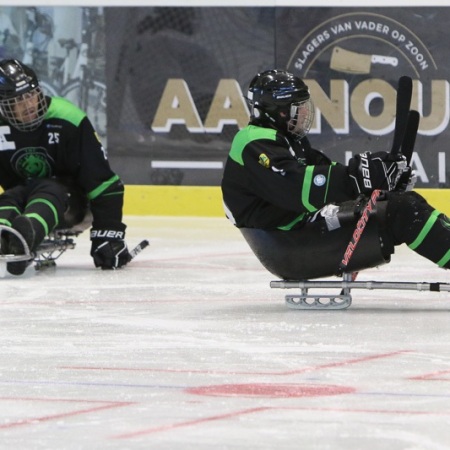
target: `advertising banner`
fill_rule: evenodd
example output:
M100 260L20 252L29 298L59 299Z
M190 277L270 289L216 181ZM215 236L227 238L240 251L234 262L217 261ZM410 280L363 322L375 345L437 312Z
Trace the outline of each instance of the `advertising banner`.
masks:
M233 136L249 119L244 97L249 81L258 71L276 67L289 70L304 79L310 88L316 109L316 118L310 137L313 146L326 152L334 161L345 162L353 153L390 149L395 119L395 90L399 76L408 75L415 80L412 107L422 114L413 162L418 178L417 187L450 187L448 155L449 127L449 58L444 37L450 14L450 8L336 8L206 8L131 8L106 10L108 81L108 140L111 153L124 172L127 183L199 185L220 185L221 171Z
M360 152L364 150L388 150L394 125L395 94L398 78L402 75L408 75L414 80L412 108L420 112L421 116L413 163L421 187L448 187L450 182L448 165L449 111L449 85L450 63L442 36L445 35L450 12L450 8L400 8L368 9L319 8L315 9L280 9L277 20L283 27L283 32L277 35L277 55L288 70L302 77L308 84L318 112L311 139L321 148L342 160L348 158L350 152ZM302 21L308 24L307 28L298 26Z
M312 146L322 150L333 160L345 163L352 154L367 151L390 150L395 120L395 90L399 76L410 75L414 84L412 107L420 112L421 120L412 162L418 177L417 188L450 188L449 122L450 118L450 65L445 37L450 17L449 7L194 7L50 7L0 7L0 58L20 58L36 70L48 94L65 96L86 110L107 148L111 162L126 184L153 185L218 186L233 136L250 119L245 98L247 85L257 72L272 68L286 69L303 78L309 87L317 112L310 136Z

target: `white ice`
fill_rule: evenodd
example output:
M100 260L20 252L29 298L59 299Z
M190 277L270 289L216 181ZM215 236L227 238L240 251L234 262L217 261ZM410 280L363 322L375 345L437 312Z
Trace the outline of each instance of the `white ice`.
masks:
M125 269L116 271L97 271L90 260L88 233L78 236L76 248L61 256L56 268L38 272L30 267L22 278L9 275L0 280L0 448L20 450L37 449L252 449L413 450L450 449L450 293L353 290L353 305L345 311L295 311L284 306L286 290L269 288L274 276L264 270L239 233L223 218L127 217L129 248L148 238L151 245ZM438 268L401 246L389 265L360 273L360 280L431 281L450 282L449 272Z

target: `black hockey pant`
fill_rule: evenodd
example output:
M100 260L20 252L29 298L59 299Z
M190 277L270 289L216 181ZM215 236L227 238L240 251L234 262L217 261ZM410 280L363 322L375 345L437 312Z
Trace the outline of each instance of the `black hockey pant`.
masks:
M424 198L414 192L399 193L393 192L379 199L375 209L370 215L365 228L360 235L356 247L346 268L347 273L377 266L389 262L395 246L405 243L413 250L442 267L450 269L450 220L427 203ZM359 216L354 210L361 210L365 205L352 201L341 204L336 216L336 226L330 226L330 222L319 214L311 221L300 228L288 231L242 228L241 232L257 257L266 269L281 278L298 280L324 277L338 274L350 239L355 236Z
M0 224L10 226L15 217L19 215L26 215L32 222L35 233L35 247L50 233L56 228L64 228L69 227L79 222L83 219L85 211L75 214L75 220L70 220L74 223L66 223L67 213L70 201L69 189L65 184L53 179L34 179L25 184L9 189L0 195Z

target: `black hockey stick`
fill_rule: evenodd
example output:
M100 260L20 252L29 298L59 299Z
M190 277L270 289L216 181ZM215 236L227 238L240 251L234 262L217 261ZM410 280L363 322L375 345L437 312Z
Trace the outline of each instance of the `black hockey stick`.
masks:
M133 260L138 254L148 246L149 246L149 241L147 240L143 240L134 248L129 252L130 256L130 257L129 261Z
M406 75L399 78L398 83L396 101L396 110L394 134L391 150L391 154L395 155L400 154L403 141L405 137L407 128L412 96L412 79Z
M408 165L411 158L417 132L418 124L417 111L410 111L412 95L412 79L407 76L401 76L398 81L396 101L396 110L394 136L390 154L400 155L405 149ZM354 231L339 266L339 274L346 272L351 259L369 219L370 213L375 210L376 204L382 192L378 189L373 191L357 223ZM355 273L352 278L356 279L357 273Z
M400 153L406 158L408 165L410 164L415 144L418 129L420 120L420 114L414 110L409 110L408 118L404 137L402 141Z
M414 110L409 110L408 120L403 141L402 141L400 153L406 158L407 166L410 167L420 120L420 114ZM410 179L411 173L411 168L409 170L403 173L397 183L395 190L399 191L403 191L407 190Z

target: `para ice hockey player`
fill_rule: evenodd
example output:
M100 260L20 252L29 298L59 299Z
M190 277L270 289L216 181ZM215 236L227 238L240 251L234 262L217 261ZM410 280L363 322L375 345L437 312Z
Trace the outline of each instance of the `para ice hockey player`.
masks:
M69 228L83 220L88 210L92 213L91 252L95 266L104 269L120 268L129 262L130 256L124 239L126 226L122 221L124 187L118 175L112 171L105 151L89 119L83 111L63 98L45 96L34 71L19 60L0 60L0 184L4 191L0 196L0 224L11 227L23 236L30 250L34 251L48 234L56 228ZM24 254L24 244L11 233L2 236L1 254ZM7 271L15 275L22 275L30 261L7 262Z
M226 216L237 227L249 231L248 235L255 236L256 230L270 230L271 239L258 244L262 253L257 255L266 267L273 265L270 259L276 259L274 273L285 279L307 279L339 274L340 263L358 220L362 195L370 197L375 189L383 190L364 232L364 242L360 242L363 264L370 268L376 265L379 252L387 263L396 246L405 243L414 251L443 268L450 269L450 219L426 202L424 198L412 190L414 177L404 158L387 152L367 152L353 156L347 166L332 161L322 152L312 148L307 136L314 117L314 109L308 88L301 79L283 70L269 70L256 75L248 87L247 100L251 115L248 126L239 131L233 141L226 164L221 185ZM299 250L301 257L292 265L290 255L293 249Z

